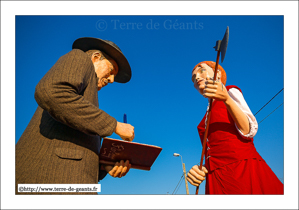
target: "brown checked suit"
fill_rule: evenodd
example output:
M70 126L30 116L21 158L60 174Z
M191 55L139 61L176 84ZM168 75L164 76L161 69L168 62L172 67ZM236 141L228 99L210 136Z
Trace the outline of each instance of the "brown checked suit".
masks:
M34 184L38 183L45 184L55 183L66 184L97 184L107 173L99 170L99 165L98 154L100 147L100 137L111 135L115 130L117 121L112 117L98 108L97 82L98 81L91 58L84 52L78 49L74 49L60 58L41 80L36 87L35 94L35 99L39 105L29 124L16 145L16 193L18 195L17 184Z

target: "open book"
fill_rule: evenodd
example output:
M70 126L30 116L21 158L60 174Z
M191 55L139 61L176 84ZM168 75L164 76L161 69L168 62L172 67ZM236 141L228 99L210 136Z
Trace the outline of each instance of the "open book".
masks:
M99 160L101 164L113 165L121 160L129 160L132 168L144 170L149 170L156 159L160 153L162 149L161 147L151 145L143 144L121 140L114 139L110 138L105 138L104 137L99 156Z

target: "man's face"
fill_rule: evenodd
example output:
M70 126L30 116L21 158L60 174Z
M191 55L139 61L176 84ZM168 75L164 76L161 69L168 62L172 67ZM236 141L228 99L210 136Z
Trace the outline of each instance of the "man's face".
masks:
M214 72L212 68L207 65L208 64L202 63L204 64L201 64L197 67L196 67L192 73L192 80L194 84L194 87L198 90L201 95L203 95L203 91L205 87L205 83L206 79L213 78L214 74Z
M105 54L105 58L101 60L100 58L93 59L93 62L98 79L99 77L98 84L98 91L109 83L113 83L114 81L114 79L118 72L118 66L117 64L112 58Z

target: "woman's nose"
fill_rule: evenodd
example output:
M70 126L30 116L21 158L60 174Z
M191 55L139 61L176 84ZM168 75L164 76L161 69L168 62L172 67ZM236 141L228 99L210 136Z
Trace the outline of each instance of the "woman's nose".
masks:
M198 72L196 75L196 81L198 81L202 79L202 77Z

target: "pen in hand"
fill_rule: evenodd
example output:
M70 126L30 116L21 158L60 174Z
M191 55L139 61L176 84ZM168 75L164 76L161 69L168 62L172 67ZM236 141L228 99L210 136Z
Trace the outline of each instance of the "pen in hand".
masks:
M127 115L125 113L123 117L123 122L126 123L127 123Z

